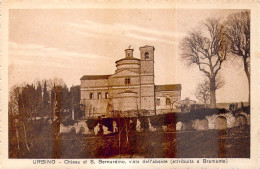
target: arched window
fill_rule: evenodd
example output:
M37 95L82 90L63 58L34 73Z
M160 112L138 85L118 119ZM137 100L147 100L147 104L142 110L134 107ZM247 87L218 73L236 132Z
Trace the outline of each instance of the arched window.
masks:
M89 99L94 99L93 93L90 93L89 95Z
M98 99L101 99L102 98L101 93L98 93Z
M160 106L160 99L156 99L156 106Z
M171 105L171 100L168 98L166 98L166 105Z
M145 60L149 60L149 53L147 52L145 52Z

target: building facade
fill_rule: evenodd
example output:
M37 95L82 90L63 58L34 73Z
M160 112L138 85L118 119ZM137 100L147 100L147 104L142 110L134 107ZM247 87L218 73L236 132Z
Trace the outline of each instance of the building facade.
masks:
M154 52L155 48L152 46L139 47L140 51L140 59L133 57L133 49L125 49L125 58L116 61L116 69L114 74L108 75L84 75L81 79L81 104L85 105L85 118L108 117L135 117L139 115L146 116L178 111L175 105L181 98L181 84L161 85L155 85L154 80Z

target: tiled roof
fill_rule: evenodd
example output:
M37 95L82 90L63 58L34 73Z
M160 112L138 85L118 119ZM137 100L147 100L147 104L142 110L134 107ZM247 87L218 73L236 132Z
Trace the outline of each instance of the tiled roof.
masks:
M156 85L155 87L155 91L172 91L181 90L181 84L172 84L170 85Z
M112 75L84 75L83 78L82 76L80 80L92 80L103 79L107 79Z

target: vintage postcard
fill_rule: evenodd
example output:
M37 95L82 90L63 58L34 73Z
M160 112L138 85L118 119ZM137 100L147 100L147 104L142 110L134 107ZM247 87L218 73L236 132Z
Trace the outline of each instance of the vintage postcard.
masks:
M259 10L257 1L217 1L213 2L199 1L106 1L21 1L2 1L1 36L2 43L1 58L1 168L240 168L258 168L258 138L259 88Z

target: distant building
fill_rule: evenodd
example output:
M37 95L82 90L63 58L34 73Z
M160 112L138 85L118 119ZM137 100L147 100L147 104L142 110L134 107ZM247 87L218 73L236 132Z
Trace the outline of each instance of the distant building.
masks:
M81 79L81 104L85 104L85 117L90 118L102 116L105 117L134 117L140 115L144 116L176 111L175 103L181 100L181 84L159 85L154 85L154 52L155 48L152 46L139 47L140 51L140 59L133 57L133 49L126 49L125 51L126 57L116 61L116 69L114 74L110 75L84 75Z

